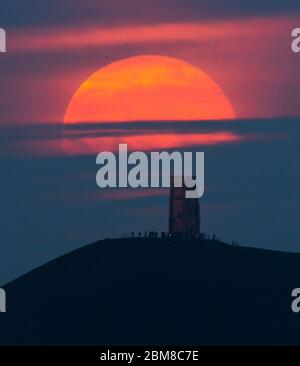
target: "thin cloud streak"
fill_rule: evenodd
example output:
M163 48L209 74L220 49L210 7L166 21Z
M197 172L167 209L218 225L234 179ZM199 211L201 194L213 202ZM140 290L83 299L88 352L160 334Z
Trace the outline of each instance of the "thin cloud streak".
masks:
M290 22L292 18L280 17L262 19L238 20L233 23L228 21L199 23L195 22L179 23L169 23L150 26L125 26L109 28L96 26L69 28L52 28L40 30L35 28L24 32L20 30L11 31L11 37L12 41L10 47L11 52L17 52L32 51L39 52L66 51L69 49L81 49L87 47L110 46L133 44L177 42L202 42L210 40L234 37L238 35L241 37L252 35L252 36L269 33L274 35L281 32L278 24Z
M117 151L119 143L127 143L130 150L153 151L158 150L190 148L261 141L295 139L296 135L290 136L285 132L285 123L298 125L299 119L272 119L216 121L172 121L104 123L58 124L46 124L8 127L0 127L0 150L2 157L13 156L40 156L93 155L105 150Z
M59 139L63 137L77 139L86 137L125 136L135 135L139 133L146 134L157 132L162 133L172 133L177 132L181 134L197 133L205 133L221 131L234 132L242 134L246 134L263 133L267 131L285 132L285 123L293 123L296 127L299 123L299 118L280 118L243 119L221 120L203 120L169 121L165 120L161 121L147 121L101 122L97 123L91 122L85 122L73 124L51 123L46 123L34 124L27 122L22 125L0 125L0 142L35 140L45 140Z

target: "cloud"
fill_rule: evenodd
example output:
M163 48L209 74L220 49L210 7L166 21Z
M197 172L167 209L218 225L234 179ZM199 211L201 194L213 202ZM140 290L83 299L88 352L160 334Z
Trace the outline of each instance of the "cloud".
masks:
M173 149L189 149L228 144L244 143L254 141L266 141L272 139L285 139L294 137L288 135L285 130L285 123L292 123L298 119L278 119L250 120L214 121L166 121L144 122L100 123L89 123L65 125L51 124L12 126L0 127L0 151L2 156L52 156L75 155L94 155L102 151L117 151L120 143L127 143L130 150L155 151Z
M16 30L11 32L11 38L10 51L13 52L51 52L76 50L80 50L86 48L105 46L119 46L152 43L150 44L189 42L196 42L219 41L223 39L229 39L238 36L242 38L247 36L258 37L262 34L275 36L276 33L280 35L282 30L274 19L268 19L258 20L254 19L247 22L241 21L232 22L180 23L169 23L149 25L108 27L91 25L89 26L65 28L47 28L38 31L34 28L29 29L25 32L24 30ZM280 18L279 24L289 20Z
M123 0L85 0L84 3L80 0L59 0L43 1L29 0L25 1L21 0L10 0L2 4L2 19L1 19L2 26L13 27L44 26L51 26L60 25L68 27L72 24L95 23L104 25L129 24L157 24L163 22L196 21L239 18L244 17L254 17L267 16L275 14L283 14L291 12L296 12L300 10L300 4L298 0L278 0L268 1L254 0L250 1L234 0L211 0L207 2L196 0L126 0L126 4Z

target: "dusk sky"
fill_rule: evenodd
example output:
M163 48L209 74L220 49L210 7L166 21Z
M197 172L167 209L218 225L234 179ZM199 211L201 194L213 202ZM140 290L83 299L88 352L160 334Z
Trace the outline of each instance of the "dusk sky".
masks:
M168 208L168 190L161 189L115 190L101 190L96 184L96 154L103 150L115 150L119 143L126 142L131 150L205 151L205 194L201 200L201 226L205 232L216 235L228 242L234 240L243 245L290 251L300 251L298 218L300 209L299 186L300 55L291 51L291 30L300 26L300 2L295 0L254 1L214 0L205 3L194 0L127 0L88 0L84 2L78 0L26 1L11 0L1 4L0 25L7 33L7 53L0 53L0 126L1 200L0 284L5 282L59 255L104 237L115 237L132 231L167 230Z

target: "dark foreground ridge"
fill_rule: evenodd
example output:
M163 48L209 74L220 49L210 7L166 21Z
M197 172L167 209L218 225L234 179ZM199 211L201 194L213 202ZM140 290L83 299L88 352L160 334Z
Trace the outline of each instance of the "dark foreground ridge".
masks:
M291 290L300 286L300 255L231 246L221 242L192 240L146 239L126 239L104 240L84 247L61 257L4 286L7 296L7 313L0 313L0 345L236 345L253 345L300 344L300 315L291 311Z

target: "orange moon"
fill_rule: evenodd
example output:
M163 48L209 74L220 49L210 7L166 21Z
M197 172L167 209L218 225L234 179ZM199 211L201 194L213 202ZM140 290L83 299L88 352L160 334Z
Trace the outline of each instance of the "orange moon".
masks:
M97 122L146 121L179 120L197 120L230 119L235 117L234 110L229 100L219 85L204 72L184 61L169 57L152 55L143 55L116 61L100 69L83 82L72 98L67 108L64 118L64 123Z

